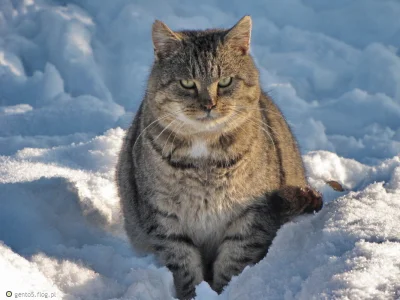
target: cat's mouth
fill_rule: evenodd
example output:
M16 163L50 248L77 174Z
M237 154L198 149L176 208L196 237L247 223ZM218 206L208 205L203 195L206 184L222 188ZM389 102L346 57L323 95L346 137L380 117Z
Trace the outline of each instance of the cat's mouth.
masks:
M195 119L197 121L203 122L214 121L220 119L222 117L221 114L215 111L209 111L201 114L200 116L196 116Z
M216 119L210 116L205 116L207 117L198 118L195 120L202 122L212 121Z
M227 121L229 121L231 117L228 113L228 115L215 111L210 111L212 112L207 112L199 113L195 115L187 115L183 113L179 113L177 117L178 119L187 125L189 125L194 131L199 132L222 130L225 128Z
M197 117L196 120L199 121L203 122L212 121L216 120L218 117L214 116L210 113L207 113L203 116Z

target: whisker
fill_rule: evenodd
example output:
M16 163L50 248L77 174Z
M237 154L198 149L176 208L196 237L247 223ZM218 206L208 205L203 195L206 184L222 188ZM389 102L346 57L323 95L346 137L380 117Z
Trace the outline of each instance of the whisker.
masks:
M258 108L254 109L252 108L247 109L250 110L255 110L264 111L270 114L272 114L278 116L279 118L283 117L283 114L281 113L276 112L272 111L269 109ZM294 123L288 120L285 121L291 126L294 126Z
M167 138L161 151L161 154L163 158L164 156L164 149L166 145L167 145L170 138L173 133L175 134L175 130L172 128L170 133ZM179 126L181 121L177 120L174 120L179 122L176 124L177 126L176 130Z
M156 136L153 141L156 141L162 134L165 130L167 130L170 125L176 121L178 120L176 119L172 120L158 135L157 134L157 138Z
M267 134L271 141L273 145L274 149L275 153L276 152L276 148L275 144L271 135L268 131L263 128L258 124L250 117L248 117L248 120L252 122L257 126L258 126L258 128L262 130ZM265 125L268 125L263 122L261 122ZM241 111L242 115L244 114Z
M272 127L266 123L261 120L260 120L253 118L254 120L266 126L275 134L279 137L281 138L280 134L278 134L278 132Z
M186 124L183 122L182 121L181 126L177 127L175 132L175 130L171 131L174 133L174 137L171 143L171 145L170 152L172 153L174 142L175 139L177 134L177 130L178 131ZM166 145L168 141L169 137L168 138L162 150L162 156L164 152L163 153L164 148Z
M262 111L266 111L268 113L274 114L280 117L282 117L282 114L280 113L275 112L270 109L257 108L253 108L244 106L236 106L238 105L232 107L236 108L240 108L243 109L243 108L247 110Z
M256 119L253 117L249 116L249 118L253 118L254 120L259 122L271 129L271 131L275 132L273 133L275 134L279 137L281 137L279 133L271 126L261 120ZM269 111L272 113L274 113L280 116L280 115L274 112ZM259 109L255 109L253 110L257 110ZM261 109L259 110L263 110L265 109ZM249 110L251 110L250 108Z
M134 149L138 141L145 131L147 129L159 121L164 119L170 116L176 116L175 114L180 112L183 110L179 110L172 113L169 113L165 114L159 118L158 118L154 121L149 124L149 125L144 128L136 139L132 147L132 149Z

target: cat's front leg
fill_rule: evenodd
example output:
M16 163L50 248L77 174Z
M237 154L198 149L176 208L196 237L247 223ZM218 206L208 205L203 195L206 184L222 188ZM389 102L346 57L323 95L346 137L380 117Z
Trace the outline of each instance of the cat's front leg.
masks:
M225 235L218 250L218 255L213 266L213 282L212 286L214 290L220 293L225 285L230 281L232 276L239 274L243 270L245 266L254 264L258 262L265 256L272 241L281 225L295 217L301 214L320 210L323 204L321 194L308 187L303 188L294 186L287 186L274 192L266 197L257 201L243 210L229 225Z
M195 295L195 286L203 281L203 272L201 256L198 248L194 244L189 236L182 234L169 234L157 233L153 239L153 246L159 259L166 265L173 274L176 291L176 296L180 299L192 299Z
M280 225L279 220L276 216L270 214L270 210L265 199L260 199L262 200L247 207L233 220L229 223L224 237L218 249L217 256L213 266L213 278L212 287L216 292L220 293L225 285L230 281L232 276L237 275L248 265L254 264L258 262L265 256Z

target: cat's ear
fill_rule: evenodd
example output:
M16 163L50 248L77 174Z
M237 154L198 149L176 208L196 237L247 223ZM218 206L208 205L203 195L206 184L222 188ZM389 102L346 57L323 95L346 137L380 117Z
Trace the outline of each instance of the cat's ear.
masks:
M227 33L224 39L225 44L229 45L231 47L236 50L240 51L241 54L245 55L249 53L250 47L251 32L252 26L252 21L250 16L245 16L237 22Z
M181 42L181 36L177 33L173 32L169 27L162 22L157 20L153 23L152 30L152 38L155 56L157 60L158 59L164 58L169 56L176 52L180 48Z

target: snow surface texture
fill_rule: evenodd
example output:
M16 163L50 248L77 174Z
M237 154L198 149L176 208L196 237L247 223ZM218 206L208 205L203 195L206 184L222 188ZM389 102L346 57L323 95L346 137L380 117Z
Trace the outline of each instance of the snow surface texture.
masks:
M155 18L163 19L172 29L219 27L230 27L246 13L253 16L252 52L260 69L263 86L281 107L299 140L311 184L323 192L326 204L319 214L299 218L280 230L266 258L233 279L222 295L216 295L205 282L197 287L197 300L231 299L400 299L400 139L400 2L393 0L311 0L249 1L235 0L169 1L89 0L0 0L0 299L8 292L41 294L58 299L174 299L173 276L151 256L140 257L130 248L123 230L113 171L122 138L141 100L153 54L150 36L151 24ZM329 180L337 180L345 186L347 192L337 193L324 183Z

